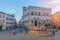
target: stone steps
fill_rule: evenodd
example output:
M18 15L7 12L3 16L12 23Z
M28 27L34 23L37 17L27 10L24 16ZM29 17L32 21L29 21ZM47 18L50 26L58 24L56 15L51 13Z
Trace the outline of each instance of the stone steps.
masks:
M31 31L26 34L25 35L25 36L30 37L46 37L54 35L51 33L49 35L49 32L45 31L39 31L41 32L37 31Z

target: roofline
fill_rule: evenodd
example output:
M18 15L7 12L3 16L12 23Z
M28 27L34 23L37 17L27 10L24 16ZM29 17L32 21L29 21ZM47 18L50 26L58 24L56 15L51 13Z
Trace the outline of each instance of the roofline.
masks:
M39 6L27 6L30 7L36 7L41 8L39 7L44 8L50 9L53 10L51 8Z
M3 14L8 15L14 17L13 15L7 14L3 12L0 12L0 14Z

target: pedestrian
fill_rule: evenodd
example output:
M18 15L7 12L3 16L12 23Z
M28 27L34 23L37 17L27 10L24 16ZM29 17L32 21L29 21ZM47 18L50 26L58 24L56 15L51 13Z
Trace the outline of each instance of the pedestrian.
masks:
M13 35L16 35L17 31L16 29L13 33Z
M55 35L55 31L53 31L53 35Z

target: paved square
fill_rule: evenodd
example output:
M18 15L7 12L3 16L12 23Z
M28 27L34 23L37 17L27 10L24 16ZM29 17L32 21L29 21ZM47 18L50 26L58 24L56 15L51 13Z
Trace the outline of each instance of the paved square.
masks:
M24 33L18 33L15 35L11 34L13 33L7 32L0 32L0 40L60 40L60 32L57 32L55 36L53 37L44 37L34 38L24 37Z

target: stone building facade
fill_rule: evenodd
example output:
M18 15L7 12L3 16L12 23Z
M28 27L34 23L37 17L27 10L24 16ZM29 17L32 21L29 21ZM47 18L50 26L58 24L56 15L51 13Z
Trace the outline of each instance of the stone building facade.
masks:
M45 25L47 23L51 23L51 8L40 7L34 6L30 6L26 7L23 7L23 15L21 21L21 23L24 23L27 27L38 26Z
M15 25L15 19L16 21L15 16L16 15L5 14L7 13L1 12L0 13L0 27L1 25L3 30L4 29L7 27L14 27Z
M54 15L53 13L51 17L53 25L57 28L59 28L60 26L60 11L56 12Z

